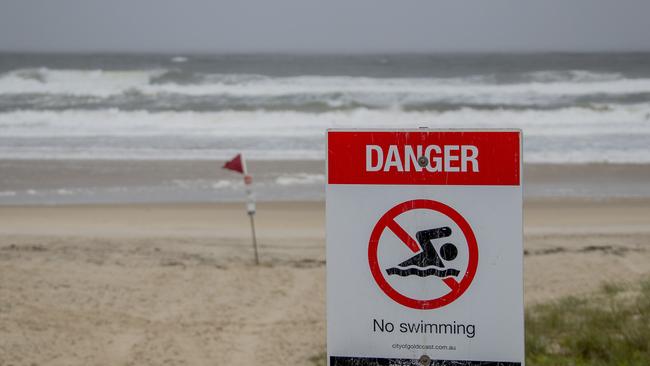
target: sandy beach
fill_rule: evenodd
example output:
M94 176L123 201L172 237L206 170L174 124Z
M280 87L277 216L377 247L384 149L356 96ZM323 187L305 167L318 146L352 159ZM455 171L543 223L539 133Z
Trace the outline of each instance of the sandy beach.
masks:
M324 204L320 202L278 202L260 204L257 222L262 266L253 266L248 221L241 204L183 204L0 206L0 365L217 365L262 363L270 365L305 364L325 350L325 291ZM568 295L584 295L596 289L605 281L628 282L650 275L650 199L538 199L525 202L525 301L528 305Z

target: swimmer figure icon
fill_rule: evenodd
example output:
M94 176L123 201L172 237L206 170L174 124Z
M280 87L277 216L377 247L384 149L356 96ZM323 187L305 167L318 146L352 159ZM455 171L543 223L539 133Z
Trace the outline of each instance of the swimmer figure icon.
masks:
M451 268L443 269L446 267L443 261L451 261L455 259L458 253L456 246L451 243L446 243L441 246L439 255L431 241L437 239L445 238L451 236L452 231L450 227L443 227L420 231L416 233L416 238L422 250L421 252L403 262L399 263L397 267L393 267L386 270L388 275L408 276L415 275L421 277L425 277L433 275L439 277L458 276L459 270Z

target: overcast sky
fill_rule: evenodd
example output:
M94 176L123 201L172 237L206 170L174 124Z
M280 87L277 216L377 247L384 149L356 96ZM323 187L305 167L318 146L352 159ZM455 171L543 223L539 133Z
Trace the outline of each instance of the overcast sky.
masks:
M137 51L160 52L388 52L483 51L531 51L546 50L569 51L625 50L650 50L650 0L461 0L440 1L428 0L258 0L180 0L176 1L154 0L0 0L0 50L59 51Z

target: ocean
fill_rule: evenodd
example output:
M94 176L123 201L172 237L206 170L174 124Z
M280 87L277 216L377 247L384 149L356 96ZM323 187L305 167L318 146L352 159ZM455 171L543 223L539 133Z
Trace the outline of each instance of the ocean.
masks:
M368 55L346 56L305 55L301 56L265 55L138 55L10 54L0 54L0 159L225 159L242 150L252 159L324 159L324 130L331 127L394 128L422 127L441 128L521 128L525 135L525 161L531 163L650 163L650 54L522 54Z
M41 203L189 201L225 201L242 199L239 178L198 163L228 159L240 151L257 164L256 181L260 199L323 199L325 134L326 128L521 128L524 133L524 162L547 164L650 164L650 53L582 54L445 54L423 55L162 55L128 54L30 54L0 53L0 204ZM534 191L542 195L598 195L602 188L595 182L587 189L583 181L568 188L544 186ZM634 187L610 188L605 195L650 196L647 182L641 178ZM170 165L150 165L142 161L177 161ZM196 162L189 171L184 161ZM36 176L33 171L48 172Z

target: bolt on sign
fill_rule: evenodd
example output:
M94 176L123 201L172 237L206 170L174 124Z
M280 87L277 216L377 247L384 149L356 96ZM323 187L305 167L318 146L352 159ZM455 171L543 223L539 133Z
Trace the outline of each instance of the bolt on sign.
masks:
M327 186L326 190L327 270L327 344L329 365L522 365L524 361L522 211L522 138L519 130L457 130L443 131L419 129L390 131L330 130L327 134Z

